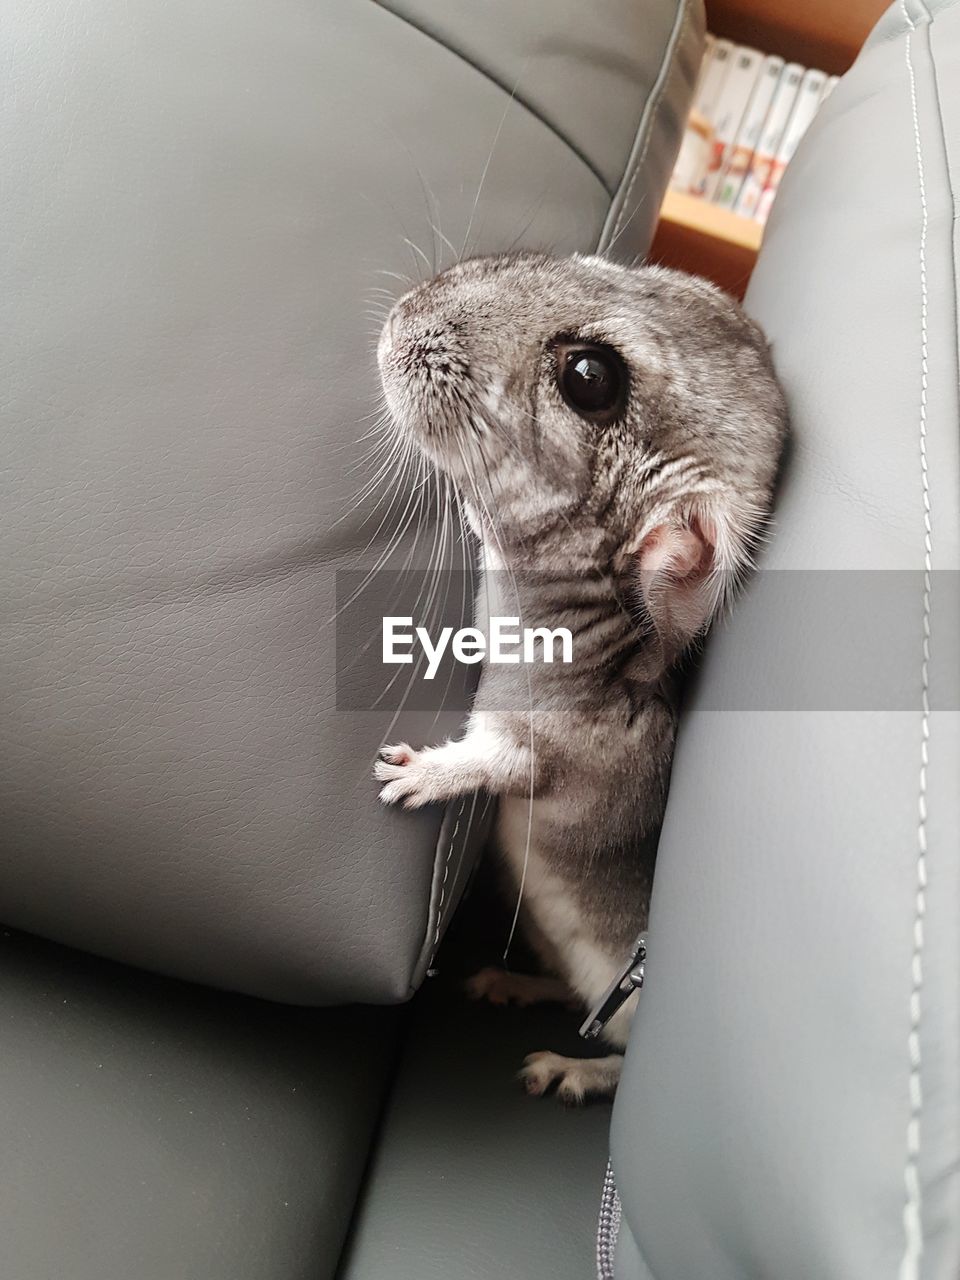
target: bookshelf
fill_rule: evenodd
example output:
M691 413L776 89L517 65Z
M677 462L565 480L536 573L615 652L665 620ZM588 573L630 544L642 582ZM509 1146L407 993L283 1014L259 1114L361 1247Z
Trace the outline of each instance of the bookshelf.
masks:
M758 222L712 204L698 197L667 190L649 260L705 276L739 298L743 296L761 244L763 228Z
M707 26L713 34L831 73L841 75L852 65L867 35L888 6L888 0L846 0L843 6L829 0L706 0ZM695 197L669 190L660 211L660 217L649 260L704 275L742 299L762 240L763 228L757 223Z

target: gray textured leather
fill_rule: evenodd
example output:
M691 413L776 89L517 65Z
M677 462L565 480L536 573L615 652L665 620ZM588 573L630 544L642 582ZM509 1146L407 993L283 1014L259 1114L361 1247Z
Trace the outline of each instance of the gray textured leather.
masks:
M589 1280L594 1270L596 1210L608 1154L609 1105L568 1110L551 1098L531 1099L524 1094L514 1077L527 1052L544 1047L578 1055L583 1047L576 1035L576 1013L559 1007L498 1008L470 1003L461 992L424 987L415 1002L395 1082L364 1188L339 1280Z
M954 1280L960 1268L960 715L941 698L947 663L954 667L960 501L955 197L960 159L960 7L942 3L932 16L915 3L891 10L808 134L784 181L746 304L769 334L791 408L794 438L764 569L910 571L914 646L885 710L709 710L752 653L764 667L777 663L761 618L775 591L762 572L749 588L749 608L713 636L681 727L652 907L647 977L614 1116L613 1156L626 1216L617 1274L625 1280L737 1280L764 1275L784 1280ZM925 496L931 523L929 718L923 712ZM865 614L860 642L866 656L887 642ZM831 616L811 614L810 631L830 631ZM920 769L924 729L929 729L926 769ZM921 435L927 459L927 495L921 470Z
M336 1268L393 1056L399 1015L397 1010L296 1011L156 978L7 932L0 937L0 1029L4 1046L0 1075L0 1275L22 1280L330 1280Z
M6 181L0 207L4 465L0 473L0 916L10 924L164 972L292 1002L403 999L420 978L456 893L443 891L448 856L437 811L413 817L380 809L368 772L387 717L336 710L331 619L336 568L355 565L372 528L352 497L376 399L368 308L390 272L427 270L404 236L442 263L441 233L473 253L543 243L562 253L613 241L624 256L643 250L669 167L695 66L701 7L690 2L620 3L586 28L580 5L537 6L409 5L410 20L377 4L287 0L261 7L218 0L92 0L79 11L60 0L12 0L0 8L0 39L15 69L0 85Z
M659 190L673 163L685 120L689 88L698 71L704 18L700 4L636 4L634 0L606 0L601 14L589 21L579 0L551 0L547 22L539 4L518 5L511 0L446 0L384 0L384 5L455 50L529 108L584 160L613 199L599 244L603 251L628 258L652 240L660 205L650 194Z

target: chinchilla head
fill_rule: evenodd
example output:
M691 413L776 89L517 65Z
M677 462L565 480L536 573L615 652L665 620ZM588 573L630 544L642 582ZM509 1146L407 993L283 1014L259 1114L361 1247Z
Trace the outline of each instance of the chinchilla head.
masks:
M732 299L703 280L657 267L629 268L591 255L562 258L523 253L463 262L407 293L395 304L381 335L378 356L384 390L396 427L457 484L484 541L513 566L550 572L638 575L646 605L662 631L690 637L712 616L728 582L743 570L768 512L787 416L763 335Z

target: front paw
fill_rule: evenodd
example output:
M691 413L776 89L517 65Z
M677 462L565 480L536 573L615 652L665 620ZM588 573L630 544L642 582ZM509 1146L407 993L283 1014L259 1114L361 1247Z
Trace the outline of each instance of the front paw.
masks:
M378 759L374 767L374 776L376 780L385 784L378 795L383 804L401 804L408 809L418 808L434 799L429 790L429 771L425 763L425 752L417 751L405 743L381 747Z
M540 975L516 974L492 967L485 967L465 982L465 990L472 1000L485 1000L491 1004L502 1006L512 1004L524 1007L539 1003L561 1002L571 1008L579 1008L579 1003L567 985L559 978Z
M589 1098L613 1097L622 1068L622 1055L617 1054L598 1058L574 1059L551 1052L539 1052L528 1055L518 1075L527 1093L537 1097L555 1088L558 1100L570 1105L580 1105Z

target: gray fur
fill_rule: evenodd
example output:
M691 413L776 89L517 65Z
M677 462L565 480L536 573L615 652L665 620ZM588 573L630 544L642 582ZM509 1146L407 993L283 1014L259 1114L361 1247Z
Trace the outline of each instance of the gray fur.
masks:
M597 999L646 921L656 840L664 809L676 719L669 677L676 660L721 606L728 583L744 571L766 518L786 427L785 407L762 333L730 298L702 280L658 268L629 269L598 258L520 254L462 263L399 299L385 326L378 352L384 389L395 423L457 486L484 548L486 579L478 597L478 611L521 616L523 626L568 626L575 636L573 665L485 666L466 736L458 743L422 750L386 748L376 770L386 800L413 805L449 799L481 785L502 799L497 842L508 866L519 876L527 853L525 816L533 794L535 855L524 903L545 956L587 1004ZM629 373L629 394L621 416L600 427L570 409L556 387L556 339L603 343L617 350ZM663 529L691 529L709 546L710 566L693 588L679 586L669 571L646 575L639 570L641 549L653 545ZM608 1039L622 1046L629 1018L627 1011L608 1028Z

